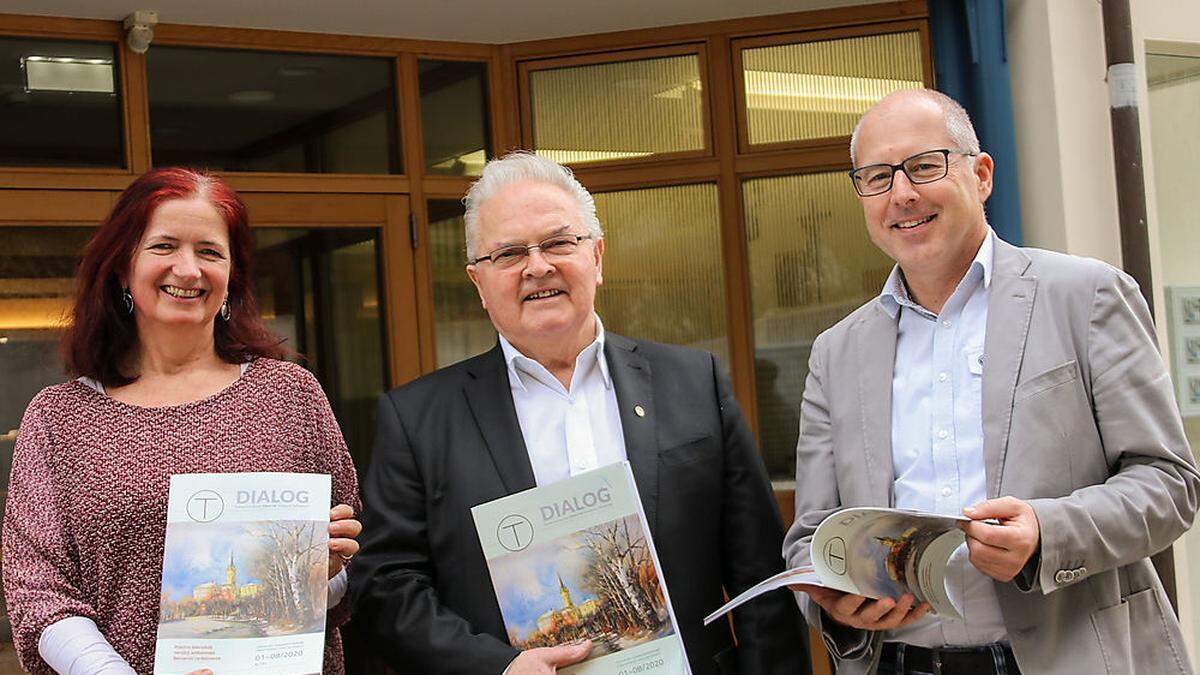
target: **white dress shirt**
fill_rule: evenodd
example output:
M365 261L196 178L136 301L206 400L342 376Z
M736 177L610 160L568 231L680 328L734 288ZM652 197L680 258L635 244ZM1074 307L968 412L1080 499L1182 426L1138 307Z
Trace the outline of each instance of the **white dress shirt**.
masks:
M566 388L540 363L522 354L501 335L500 342L507 365L507 371L517 416L537 485L542 486L627 458L616 395L604 353L604 330L598 316L596 338L577 357L570 388Z
M893 269L879 300L891 316L900 315L892 387L892 446L895 507L960 516L963 508L987 499L983 444L981 377L986 363L984 348L995 235L990 229L968 270L940 312L936 315L910 300L898 266ZM946 578L947 591L964 616L962 621L931 616L885 635L885 639L926 647L977 645L1008 641L993 581L970 565L965 544L952 555Z

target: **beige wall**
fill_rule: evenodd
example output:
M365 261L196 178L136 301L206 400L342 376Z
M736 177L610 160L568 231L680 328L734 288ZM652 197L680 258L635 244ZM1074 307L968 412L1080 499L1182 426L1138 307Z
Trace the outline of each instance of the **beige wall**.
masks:
M1101 7L1095 0L1008 0L1008 43L1012 81L1024 233L1026 244L1096 257L1120 265L1120 251ZM1165 308L1164 284L1200 283L1200 228L1195 227L1200 191L1200 170L1195 168L1200 151L1195 122L1182 119L1189 111L1175 103L1180 91L1157 91L1150 97L1146 84L1144 56L1148 46L1153 52L1200 55L1200 3L1193 0L1131 0L1146 183L1148 220L1156 307ZM1189 532L1175 549L1181 614L1186 642L1196 662L1200 643L1200 532ZM1164 166L1158 166L1152 135L1152 122L1159 125L1158 153ZM1160 343L1167 354L1166 320L1158 320ZM1192 131L1170 140L1170 132L1188 123ZM1159 187L1154 176L1173 176ZM1188 227L1177 226L1189 215L1192 219Z

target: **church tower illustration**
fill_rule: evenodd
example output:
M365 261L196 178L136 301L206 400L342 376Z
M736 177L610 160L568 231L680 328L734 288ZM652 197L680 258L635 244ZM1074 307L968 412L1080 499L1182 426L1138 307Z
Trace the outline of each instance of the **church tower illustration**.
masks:
M560 584L560 593L562 597L564 609L574 607L570 594L570 592L561 578L561 574L557 576Z
M235 587L236 568L233 559L233 554L231 551L229 565L226 570L227 574L227 585Z

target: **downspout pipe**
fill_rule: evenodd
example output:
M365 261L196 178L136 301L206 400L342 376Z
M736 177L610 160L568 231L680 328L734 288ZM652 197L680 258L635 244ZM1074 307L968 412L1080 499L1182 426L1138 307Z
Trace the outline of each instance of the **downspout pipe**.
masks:
M1137 77L1129 0L1101 0L1105 44L1119 223L1123 269L1136 280L1153 316L1154 312L1153 291L1147 220L1144 168L1141 145ZM1151 557L1176 615L1178 611L1173 546Z

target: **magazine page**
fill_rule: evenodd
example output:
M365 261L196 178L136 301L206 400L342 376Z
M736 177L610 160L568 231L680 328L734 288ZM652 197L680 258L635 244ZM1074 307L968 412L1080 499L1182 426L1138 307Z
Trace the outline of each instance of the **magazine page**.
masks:
M824 586L812 565L786 570L770 577L752 586L706 617L703 622L707 626L724 614L730 612L745 603L763 594L777 589L796 584L803 584L817 586Z
M964 541L965 535L956 525L968 518L883 508L858 507L842 510L828 516L817 529L812 539L812 561L818 575L827 587L873 598L897 597L910 592L920 601L928 602L937 615L960 618L946 591L944 580L946 565L950 556Z
M557 671L567 675L620 675L681 674L690 672L667 592L628 462L620 462L471 508L510 643L521 650L591 640L593 647L587 660Z
M154 673L187 673L204 667L221 674L244 673L271 675L320 673L323 665L328 572L328 532L331 486L329 475L279 473L179 474L171 477Z

